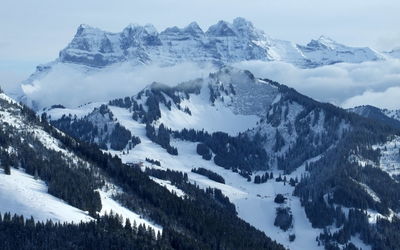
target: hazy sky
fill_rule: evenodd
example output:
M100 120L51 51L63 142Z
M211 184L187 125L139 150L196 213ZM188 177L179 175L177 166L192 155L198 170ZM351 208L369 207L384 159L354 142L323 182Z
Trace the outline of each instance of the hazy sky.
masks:
M137 23L141 24L152 23L159 30L176 25L182 27L193 21L197 21L200 26L204 29L222 19L229 21L238 16L243 17L253 22L256 27L263 30L272 37L288 40L304 44L313 38L317 38L321 35L325 35L339 42L356 46L368 46L381 50L388 50L400 46L400 30L398 26L400 22L400 0L278 0L271 1L267 0L153 0L140 1L128 0L117 1L89 0L82 1L74 0L65 1L45 0L36 1L30 0L1 0L0 11L0 84L8 84L17 82L24 79L33 72L37 64L46 63L57 58L58 52L66 46L74 35L79 24L84 23L114 32L119 32L130 23Z
M273 37L304 43L323 34L336 40L350 45L371 46L380 49L389 49L396 46L400 46L400 30L398 26L400 22L400 1L396 0L291 0L270 1L266 0L191 0L187 1L173 0L152 0L140 1L128 0L124 1L82 0L57 1L51 0L34 1L30 0L2 0L0 11L0 56L1 60L18 61L41 61L46 62L57 57L58 53L72 38L79 24L84 23L111 31L120 31L130 23L137 23L141 24L152 23L160 30L173 25L184 26L193 21L197 21L202 28L206 28L221 19L231 21L234 17L241 16L250 20L258 27Z

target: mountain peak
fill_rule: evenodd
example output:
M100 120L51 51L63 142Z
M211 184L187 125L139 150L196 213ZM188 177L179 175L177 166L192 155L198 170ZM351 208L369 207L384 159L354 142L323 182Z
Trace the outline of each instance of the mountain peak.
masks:
M254 28L254 27L251 21L248 20L242 17L236 17L233 21L233 26L238 27L243 27Z
M195 34L200 35L198 34L202 34L204 33L202 29L200 27L197 22L191 22L189 25L184 28L184 31L194 35Z
M264 34L262 31L258 30L254 27L253 23L242 17L238 17L233 20L233 25L236 30L241 36L249 38L252 40L257 40Z
M221 20L216 24L211 26L210 26L206 33L213 36L236 36L236 34L234 30L234 27L229 23L225 21Z
M336 46L337 42L335 41L331 38L327 36L323 35L321 35L318 39L317 41L326 45L335 44Z
M143 27L145 31L149 34L158 34L158 32L155 26L151 24L147 24Z
M333 49L341 45L337 43L337 42L326 36L322 35L317 39L312 39L307 45L307 47L322 49Z
M80 24L78 28L79 29L90 29L95 28L87 24Z
M105 33L98 28L85 24L80 24L78 27L76 34L76 36L81 36L82 34L93 33L98 33L102 32Z
M129 23L124 29L124 30L129 29L136 29L137 28L142 26L136 23Z
M149 34L154 34L158 33L158 32L154 25L150 24L147 24L143 26L135 23L132 23L128 25L128 26L124 28L123 32L126 31L130 32L134 31L134 33L137 32L143 32L143 31Z

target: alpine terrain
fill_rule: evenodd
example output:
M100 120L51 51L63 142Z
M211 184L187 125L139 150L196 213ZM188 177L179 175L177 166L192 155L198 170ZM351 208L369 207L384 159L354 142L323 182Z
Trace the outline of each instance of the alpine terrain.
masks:
M81 24L71 43L60 52L58 59L46 65L38 66L37 71L21 84L23 89L47 78L68 78L67 68L93 76L127 64L138 72L151 64L166 68L189 62L200 66L211 64L216 69L191 80L177 78L174 85L160 81L141 83L145 87L118 97L81 103L75 106L60 101L48 105L29 95L18 96L18 103L4 93L0 93L0 155L2 169L0 175L0 249L63 249L67 248L104 249L400 249L400 111L383 110L368 105L347 110L312 99L281 83L268 79L257 78L251 71L234 68L233 63L252 60L287 62L301 68L311 68L343 62L356 63L385 59L386 55L367 48L352 48L323 37L304 45L273 39L242 18L236 18L232 23L221 21L204 31L194 22L184 28L172 27L159 32L151 25L130 25L119 33L112 33Z

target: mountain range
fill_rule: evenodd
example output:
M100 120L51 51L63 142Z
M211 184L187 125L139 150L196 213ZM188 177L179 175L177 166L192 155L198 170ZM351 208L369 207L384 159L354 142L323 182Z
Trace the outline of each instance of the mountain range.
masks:
M143 26L132 24L128 26L120 33L111 33L85 25L79 26L76 34L69 45L59 53L59 62L81 64L93 67L102 67L127 60L135 64L146 64L155 63L163 65L169 65L189 61L193 61L197 63L211 63L220 65L247 60L278 61L288 62L300 67L315 67L342 62L358 63L365 61L384 59L381 54L369 48L354 48L343 45L323 36L316 40L312 40L305 46L292 43L287 41L270 38L262 31L255 28L252 23L242 18L235 18L232 23L221 21L209 27L207 31L203 31L197 23L193 22L184 28L172 27L159 32L151 24Z

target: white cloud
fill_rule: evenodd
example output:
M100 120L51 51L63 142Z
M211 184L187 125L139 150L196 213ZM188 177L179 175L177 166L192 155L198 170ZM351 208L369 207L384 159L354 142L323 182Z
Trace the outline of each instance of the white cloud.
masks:
M22 85L22 90L29 100L33 100L37 103L39 108L50 106L56 104L61 104L70 107L74 107L87 102L107 101L116 98L134 95L148 85L155 81L170 85L175 85L180 82L204 76L215 69L210 66L205 66L201 68L194 64L188 63L181 64L171 67L162 67L151 65L139 67L132 67L130 64L126 63L111 66L101 70L95 70L85 71L83 66L68 64L56 64L49 73L41 79L36 80L31 84Z
M372 101L366 97L372 98L371 93L385 93L395 87L400 87L400 60L393 59L389 59L384 61L368 62L357 64L351 64L343 63L311 69L300 69L286 63L278 62L271 62L249 61L236 64L235 66L243 69L247 69L254 73L257 77L268 78L289 86L294 88L300 92L313 98L320 101L333 103L347 107L355 105L369 104L387 108L395 108L400 109L400 102L398 96L392 95L385 95L385 101L377 98ZM360 98L352 99L357 96Z
M347 108L362 105L368 104L382 108L393 109L400 109L400 87L391 87L381 92L365 91L363 94L356 96L350 98L343 103L343 107Z

